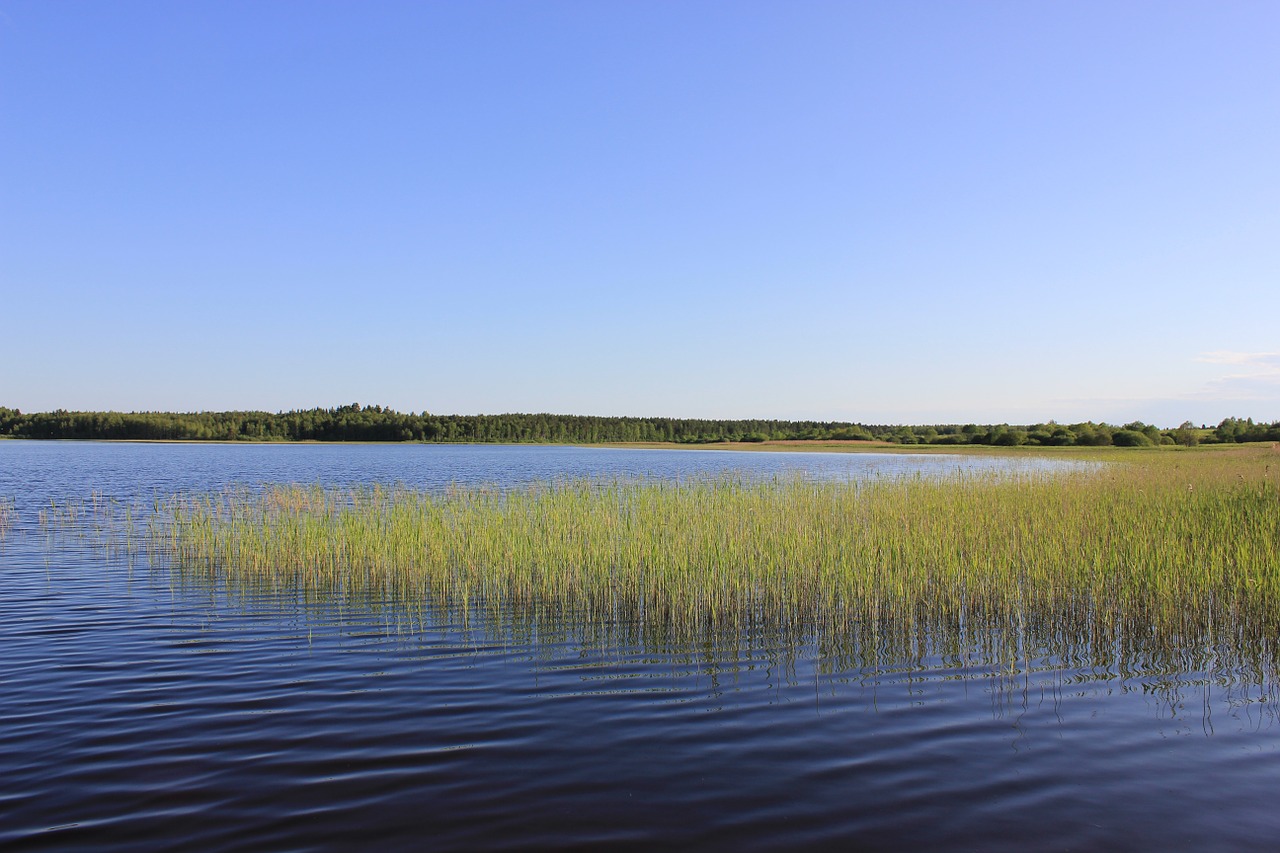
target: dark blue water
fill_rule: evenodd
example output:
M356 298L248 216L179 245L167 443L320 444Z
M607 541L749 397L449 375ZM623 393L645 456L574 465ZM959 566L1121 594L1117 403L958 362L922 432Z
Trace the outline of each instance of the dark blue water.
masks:
M0 498L14 497L18 519L0 546L0 847L70 849L602 848L627 847L911 849L1269 849L1280 828L1273 800L1280 773L1280 738L1274 684L1244 674L1090 669L1032 657L1016 663L931 657L854 669L778 636L694 649L595 641L570 623L533 636L515 626L465 626L393 606L373 610L282 595L246 597L182 581L165 567L38 525L35 512L44 501L98 492L126 499L236 483L295 482L513 483L562 476L697 476L729 469L767 476L799 468L814 476L859 477L871 468L948 473L969 458L616 450L536 447L121 445L0 442Z

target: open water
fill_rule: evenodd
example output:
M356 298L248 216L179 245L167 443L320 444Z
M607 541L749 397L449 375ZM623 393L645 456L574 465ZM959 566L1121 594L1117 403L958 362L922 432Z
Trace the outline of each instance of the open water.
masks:
M174 569L38 523L41 506L95 493L144 506L155 495L267 482L395 482L435 489L455 483L508 485L560 477L695 477L723 473L851 478L915 472L942 477L962 466L1053 464L964 457L482 446L150 445L0 441L0 499L12 498L16 520L0 544L0 849L529 849L533 848L866 849L1270 849L1279 835L1280 735L1273 682L1246 673L1145 671L1140 660L1105 669L1031 656L1012 664L968 655L929 656L857 668L778 636L693 648L629 645L571 624L538 633L425 618L405 622L396 607L359 609L282 594L245 597L182 580Z

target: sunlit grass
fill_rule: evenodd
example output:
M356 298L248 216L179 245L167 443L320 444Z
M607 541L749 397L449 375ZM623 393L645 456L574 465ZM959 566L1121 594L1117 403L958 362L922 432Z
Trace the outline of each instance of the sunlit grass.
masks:
M15 523L17 517L14 499L10 498L0 498L0 540L5 539Z
M1033 644L1066 655L1085 653L1100 662L1137 657L1211 661L1234 655L1273 661L1280 628L1280 493L1273 470L1280 457L1258 449L1224 453L1132 453L1093 470L1064 474L957 474L948 478L883 478L855 484L804 480L748 481L555 483L514 490L459 488L440 493L385 487L337 489L288 485L172 499L158 508L148 545L185 575L241 589L374 602L417 602L499 625L561 616L581 625L626 625L639 634L696 642L700 638L776 632L815 640L832 652L865 659L986 643Z
M1224 451L1116 451L1097 457L1109 463L1062 473L957 473L945 478L904 477L845 483L790 479L762 482L727 478L689 482L560 482L517 489L459 488L436 492L381 486L339 489L290 485L171 497L140 508L101 497L52 504L38 515L49 533L68 530L100 545L148 548L155 562L175 569L175 578L263 601L303 600L388 608L413 618L448 619L508 636L574 636L585 641L691 648L744 641L817 643L821 660L868 667L936 655L963 665L968 655L1012 662L1043 654L1076 666L1178 673L1234 668L1258 683L1273 683L1280 658L1280 455L1264 447Z

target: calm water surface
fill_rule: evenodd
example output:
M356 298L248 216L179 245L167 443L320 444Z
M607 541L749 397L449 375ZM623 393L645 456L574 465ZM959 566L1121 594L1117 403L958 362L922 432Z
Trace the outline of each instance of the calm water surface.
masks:
M727 471L845 478L1009 463L975 458L521 447L184 445L0 442L0 498L13 497L18 519L0 546L0 847L70 849L590 848L625 847L912 849L1235 849L1273 846L1280 824L1273 802L1280 772L1274 683L1241 673L1146 671L1137 661L1119 671L1030 657L1015 664L955 654L853 668L774 636L696 649L620 643L624 631L592 632L568 619L555 630L465 626L420 614L410 622L397 607L355 609L283 595L246 598L189 582L139 556L107 551L69 532L42 532L36 517L41 505L95 492L140 503L157 494L268 482L397 482L436 489L455 483L515 484L558 477L695 477Z

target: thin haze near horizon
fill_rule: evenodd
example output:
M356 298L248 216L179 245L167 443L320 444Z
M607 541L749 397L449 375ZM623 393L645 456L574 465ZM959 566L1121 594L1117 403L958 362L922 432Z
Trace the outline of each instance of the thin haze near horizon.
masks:
M361 2L0 2L0 405L37 410L277 410L360 402L441 413L525 412L927 423L1077 421L1217 422L1226 415L1280 420L1280 68L1276 3Z

